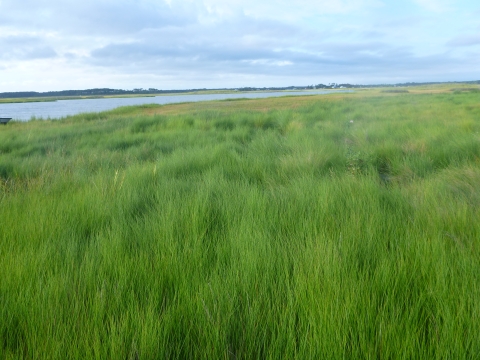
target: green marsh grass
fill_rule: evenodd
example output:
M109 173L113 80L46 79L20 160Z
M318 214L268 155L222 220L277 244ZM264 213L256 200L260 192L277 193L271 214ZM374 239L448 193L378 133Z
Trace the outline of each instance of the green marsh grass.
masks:
M168 358L235 359L268 358L479 358L480 349L480 93L462 92L450 94L381 94L369 96L355 94L298 100L289 98L210 103L198 105L148 106L118 109L108 113L79 115L58 121L13 122L0 129L0 358L113 358L144 359Z

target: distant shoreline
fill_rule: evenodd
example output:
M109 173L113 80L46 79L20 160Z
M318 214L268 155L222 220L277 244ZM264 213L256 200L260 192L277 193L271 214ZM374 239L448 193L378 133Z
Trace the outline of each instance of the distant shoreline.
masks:
M100 99L125 98L134 98L161 97L185 95L198 95L221 94L236 94L267 93L298 92L302 92L327 90L332 92L339 91L344 91L349 89L341 88L337 89L319 89L297 90L261 90L243 91L221 90L214 90L196 91L176 93L137 94L132 94L124 95L120 94L110 95L82 96L58 96L34 97L4 98L0 98L0 104L17 103L49 102L55 102L61 100L77 100Z
M219 100L232 101L257 98L293 96L294 97L301 96L330 95L344 93L351 93L355 90L342 89L337 90L286 91L269 92L259 91L255 92L215 93L198 93L151 96L126 96L88 97L52 98L48 101L43 102L38 99L34 102L27 102L27 99L22 99L23 101L11 103L0 103L0 114L22 121L28 121L34 119L57 119L82 113L97 113L112 110L121 107L154 104L161 106L176 103L194 103Z
M411 82L392 84L375 84L371 85L343 83L341 84L334 83L303 86L271 87L249 87L227 88L208 89L204 88L192 89L170 90L164 90L152 88L144 89L143 88L130 90L103 88L99 88L79 90L70 90L39 92L32 91L14 92L0 92L0 103L45 102L45 101L68 100L110 98L150 97L179 95L218 94L265 92L288 92L316 90L334 90L396 88L417 88L433 86L459 86L464 85L469 86L476 85L480 85L480 80L472 81L429 82L416 83Z

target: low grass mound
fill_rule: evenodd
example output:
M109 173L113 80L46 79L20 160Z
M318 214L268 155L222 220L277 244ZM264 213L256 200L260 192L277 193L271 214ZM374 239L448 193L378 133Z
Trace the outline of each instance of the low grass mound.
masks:
M14 122L0 129L0 352L4 358L205 358L476 358L480 353L480 110L480 94L463 92L458 94L348 95L302 99L270 99L200 104L163 107L125 108L106 113L80 115L57 121Z
M386 93L408 93L410 92L406 89L384 89L386 90L382 90L379 92Z

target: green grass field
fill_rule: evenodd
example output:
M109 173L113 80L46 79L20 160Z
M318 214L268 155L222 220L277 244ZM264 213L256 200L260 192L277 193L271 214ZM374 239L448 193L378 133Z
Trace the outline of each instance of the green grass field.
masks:
M367 91L351 94L122 108L107 113L78 115L59 121L12 122L0 128L0 358L105 359L364 359L480 359L480 92L464 91L437 93L387 93Z

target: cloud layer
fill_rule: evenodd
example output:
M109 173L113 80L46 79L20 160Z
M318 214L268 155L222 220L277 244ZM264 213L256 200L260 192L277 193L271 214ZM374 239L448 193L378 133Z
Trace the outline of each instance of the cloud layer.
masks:
M423 81L480 80L480 7L472 1L462 1L460 5L450 0L414 0L403 2L372 0L299 0L295 2L284 0L271 1L235 0L116 0L61 1L57 0L0 0L0 87L0 91L51 90L98 87L133 88L137 87L178 88L257 86L281 86L335 82L365 83Z

